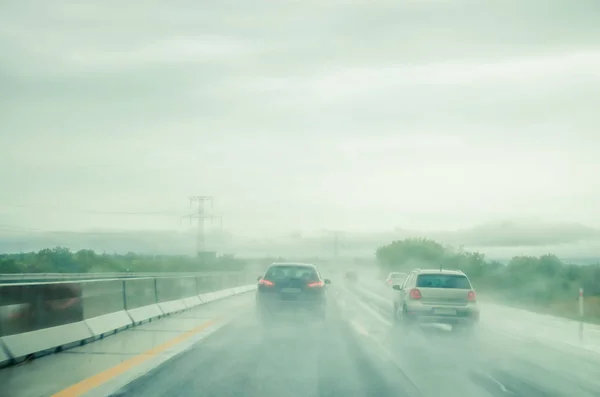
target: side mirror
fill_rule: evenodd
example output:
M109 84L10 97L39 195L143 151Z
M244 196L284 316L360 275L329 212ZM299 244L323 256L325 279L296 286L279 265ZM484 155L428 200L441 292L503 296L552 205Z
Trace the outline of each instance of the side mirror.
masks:
M392 286L393 289L398 291L402 291L402 286L400 285L396 285L398 284Z
M262 276L258 276L256 280L259 281L262 279Z
M329 284L331 284L331 280L329 279L324 279L324 283L328 285Z

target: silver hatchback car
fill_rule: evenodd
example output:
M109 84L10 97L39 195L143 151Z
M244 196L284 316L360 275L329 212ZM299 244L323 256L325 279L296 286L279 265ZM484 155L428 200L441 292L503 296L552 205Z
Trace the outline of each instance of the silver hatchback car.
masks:
M393 318L396 325L408 326L418 323L439 323L452 325L453 332L466 328L471 329L479 320L479 309L476 298L476 293L469 279L461 270L428 270L416 269L410 273L401 285L395 285L391 288L397 291L394 298L394 309Z

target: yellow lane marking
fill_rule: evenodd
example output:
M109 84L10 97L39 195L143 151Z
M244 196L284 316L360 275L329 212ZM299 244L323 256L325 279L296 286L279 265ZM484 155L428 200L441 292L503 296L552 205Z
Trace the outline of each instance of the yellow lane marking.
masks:
M53 395L52 397L77 397L82 395L135 367L147 361L170 348L188 339L211 326L215 324L215 320L210 320L201 325L149 350L95 375L69 387Z

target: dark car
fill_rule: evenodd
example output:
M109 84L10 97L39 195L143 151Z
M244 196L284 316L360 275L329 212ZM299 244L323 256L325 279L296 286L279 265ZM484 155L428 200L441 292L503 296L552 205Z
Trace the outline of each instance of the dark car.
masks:
M263 276L258 278L258 286L256 294L256 303L259 314L263 320L275 316L303 313L307 313L324 319L326 311L326 285L330 284L330 280L322 278L316 266L310 264L294 263L273 263L267 270Z

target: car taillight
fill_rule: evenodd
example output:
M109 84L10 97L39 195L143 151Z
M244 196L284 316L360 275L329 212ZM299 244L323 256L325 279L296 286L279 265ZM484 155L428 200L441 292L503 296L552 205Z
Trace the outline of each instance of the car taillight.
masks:
M413 288L415 289L411 289L409 293L410 299L421 299L421 293L419 289Z
M392 284L392 280L391 279L387 281L387 284L391 285Z
M307 285L307 286L311 288L316 287L323 287L325 285L323 281L315 281L317 282L312 282Z
M475 291L469 291L467 297L469 301L475 302L476 300L476 295Z
M264 285L262 286L270 287L274 285L274 283L270 281L265 279L261 279L260 281L259 279L259 285Z

